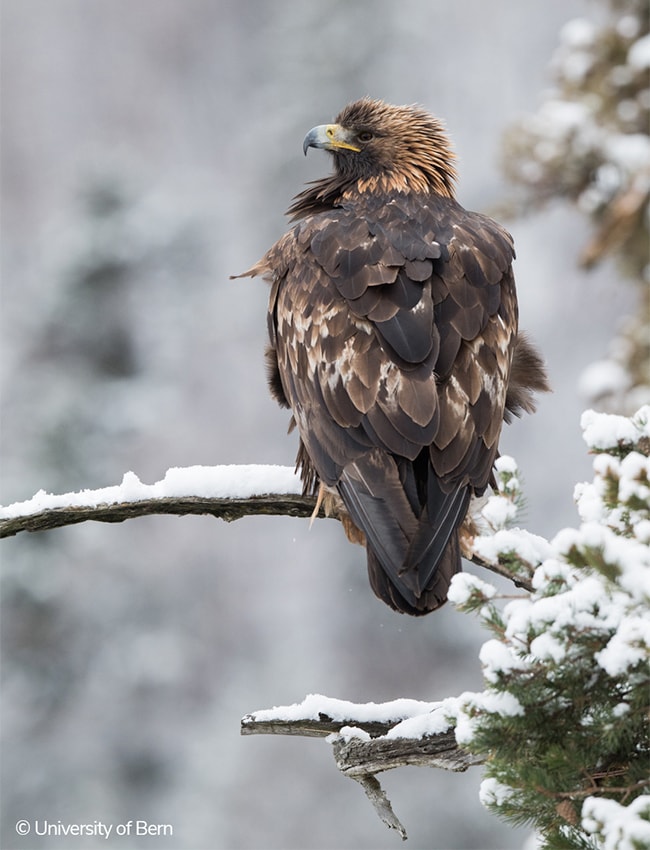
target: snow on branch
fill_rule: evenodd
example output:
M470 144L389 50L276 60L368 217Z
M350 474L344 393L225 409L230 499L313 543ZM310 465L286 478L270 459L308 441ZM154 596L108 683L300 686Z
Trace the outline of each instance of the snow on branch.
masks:
M49 530L88 521L116 523L147 515L211 515L229 522L247 516L259 515L300 517L305 518L312 516L316 505L315 497L302 495L302 482L292 467L252 464L248 465L197 466L169 469L161 480L151 485L142 482L134 472L127 472L119 485L62 494L49 494L42 490L28 500L0 508L0 539L13 536L26 531L33 532ZM472 554L469 560L514 582L516 586L530 591L532 587L528 580L539 560L533 551L530 569L513 573L506 559L501 559L492 552ZM496 528L494 516L503 510L501 503L508 500L501 492L483 507L492 531ZM339 519L335 511L329 518ZM325 516L321 509L318 516Z
M31 499L0 508L0 538L12 536L24 531L42 531L87 521L120 522L137 517L156 514L195 515L207 514L229 521L256 514L308 517L314 511L315 499L301 496L301 481L291 467L267 465L224 465L215 467L197 466L169 469L162 480L150 485L142 483L134 472L126 472L120 485L57 495L48 494L41 490Z
M454 731L457 701L453 698L440 702L430 703L409 699L400 699L380 704L370 703L361 704L310 694L301 703L253 712L243 717L241 723L241 735L262 734L301 735L309 737L325 737L332 745L337 768L345 775L360 783L380 818L389 828L396 829L403 839L407 837L405 829L395 815L391 805L376 777L377 773L409 765L441 768L455 772L464 771L472 765L482 763L480 759L459 748Z

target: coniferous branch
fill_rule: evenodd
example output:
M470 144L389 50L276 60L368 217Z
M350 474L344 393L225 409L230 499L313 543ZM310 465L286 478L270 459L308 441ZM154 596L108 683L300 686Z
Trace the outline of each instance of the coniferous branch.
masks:
M498 608L496 589L470 575L456 577L449 598L461 609L477 612L493 637L480 650L486 690L460 701L457 729L464 728L459 744L486 759L486 776L481 789L481 800L490 811L515 824L533 825L546 843L542 847L575 850L601 846L589 837L612 834L620 838L623 821L630 846L650 846L650 789L647 767L650 752L648 651L650 647L648 570L650 566L650 407L646 406L630 418L585 412L582 421L585 441L594 455L594 481L576 488L581 527L563 530L553 539L535 575L533 594ZM476 540L477 551L507 557L515 573L517 558L529 563L530 542L521 531Z

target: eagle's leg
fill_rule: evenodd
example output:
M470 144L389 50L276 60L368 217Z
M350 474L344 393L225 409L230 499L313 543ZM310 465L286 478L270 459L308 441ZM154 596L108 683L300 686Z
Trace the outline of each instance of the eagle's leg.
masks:
M324 509L327 517L331 506L326 500L325 502L327 491L324 485L320 482L315 506L310 518L310 529L312 526L314 521L318 515L321 507L325 501Z
M334 516L340 520L347 538L350 542L365 546L366 544L366 539L363 533L354 523L347 512L338 493L332 490L325 485L319 482L317 497L315 506L310 518L310 529L322 506L325 516Z

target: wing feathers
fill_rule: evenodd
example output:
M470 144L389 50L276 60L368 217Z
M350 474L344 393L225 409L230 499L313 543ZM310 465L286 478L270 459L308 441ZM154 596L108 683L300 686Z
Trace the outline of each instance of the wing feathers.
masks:
M444 603L448 584L460 565L458 534L472 492L482 492L489 482L504 414L532 409L532 390L547 388L540 358L523 338L516 346L517 312L511 266L514 253L509 235L489 219L466 211L450 198L399 193L389 197L369 193L330 209L325 202L280 240L250 272L270 275L274 281L269 308L269 376L277 399L290 405L302 440L299 460L306 486L316 479L337 488L353 522L365 534L370 582L376 594L394 608L417 616ZM514 350L516 382L506 395Z

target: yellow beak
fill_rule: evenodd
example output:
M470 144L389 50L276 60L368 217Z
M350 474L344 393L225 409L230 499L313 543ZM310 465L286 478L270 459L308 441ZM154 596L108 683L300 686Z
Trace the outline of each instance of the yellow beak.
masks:
M357 145L353 144L354 136L350 131L338 124L317 125L308 132L303 141L303 151L306 156L309 147L313 147L333 151L344 149L359 153L361 149Z

